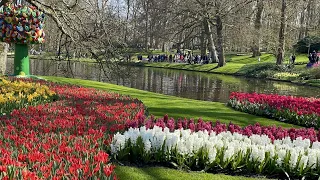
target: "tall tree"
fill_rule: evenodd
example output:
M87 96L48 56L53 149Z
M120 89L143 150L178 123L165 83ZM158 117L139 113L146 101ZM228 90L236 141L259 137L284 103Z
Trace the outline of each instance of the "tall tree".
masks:
M305 36L309 36L310 27L312 24L312 9L313 5L312 7L314 1L312 0L308 0L307 7L307 20L305 28Z
M216 26L217 38L218 56L218 67L221 67L225 65L226 64L224 54L223 36L223 26L221 12L221 1L215 1L215 8L216 12L215 16L216 20Z
M129 19L130 10L131 2L130 0L126 0L127 7L126 18L125 34L124 41L126 43L128 43L127 36L128 38L128 33Z
M286 0L282 0L281 11L280 29L279 32L279 44L277 58L276 64L280 65L282 64L284 60L285 44L285 39L286 21L286 9L287 7Z
M209 51L211 56L212 62L216 63L217 62L219 61L218 54L217 56L217 51L215 45L213 37L212 29L211 28L211 24L209 23L207 18L204 18L203 23L205 24L203 24L205 31L205 35L206 33L209 43ZM203 54L201 55L205 55L207 54Z
M302 4L300 15L300 22L299 22L300 24L299 35L298 39L300 40L304 38L305 36L305 14L306 6L304 4L306 4L306 0L303 0L303 6Z
M254 27L255 31L254 34L254 38L252 50L253 52L252 57L260 56L261 55L260 50L261 35L262 19L262 15L264 7L264 5L263 0L258 0L256 1L257 5L257 10L255 20Z
M146 51L150 50L149 49L149 45L150 41L149 40L150 36L148 35L150 35L149 30L149 12L150 14L149 9L150 3L149 1L151 0L143 0L143 7L145 14L145 38L144 36L145 40L144 45Z

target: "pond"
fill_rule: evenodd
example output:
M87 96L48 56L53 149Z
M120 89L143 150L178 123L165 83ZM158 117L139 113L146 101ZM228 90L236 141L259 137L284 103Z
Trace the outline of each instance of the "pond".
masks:
M320 92L319 88L313 87L295 85L290 83L258 79L247 78L213 74L196 72L175 70L154 68L138 67L127 67L123 66L105 67L105 72L98 63L73 62L46 60L31 60L30 65L30 70L33 75L58 76L77 78L111 83L124 86L153 92L187 98L200 100L222 102L228 102L229 94L234 91L241 92L274 93L284 95L304 96L313 97L320 97ZM13 60L8 59L7 70L8 74L12 74L13 68Z

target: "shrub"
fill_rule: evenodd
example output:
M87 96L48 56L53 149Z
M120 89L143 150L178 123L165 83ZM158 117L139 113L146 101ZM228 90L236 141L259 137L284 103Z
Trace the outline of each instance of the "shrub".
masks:
M300 76L301 78L305 80L314 79L320 79L320 67L315 67L317 68L312 68L308 70L301 73Z
M302 53L308 53L309 47L310 44L310 51L316 50L316 51L320 50L320 37L314 36L308 36L304 38L297 42L298 43L294 45L294 49L295 48L297 52Z

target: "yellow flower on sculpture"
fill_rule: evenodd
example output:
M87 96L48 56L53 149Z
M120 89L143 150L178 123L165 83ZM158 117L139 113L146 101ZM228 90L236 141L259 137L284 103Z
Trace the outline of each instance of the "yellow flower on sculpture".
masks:
M21 76L25 76L26 74L22 71L18 74Z

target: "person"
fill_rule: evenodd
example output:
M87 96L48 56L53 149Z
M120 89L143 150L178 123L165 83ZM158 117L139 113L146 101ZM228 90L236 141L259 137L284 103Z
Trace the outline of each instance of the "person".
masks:
M294 53L291 57L291 63L294 65L296 58L295 54Z
M312 52L314 53L309 53L308 59L309 57L309 63L307 64L307 68L312 68L315 62L316 62L316 58L314 58L315 51Z
M172 63L173 61L173 57L171 53L169 56L169 62Z
M317 54L315 50L312 52L312 56L313 62L314 64L317 60Z
M180 57L180 61L183 62L184 58L184 57L181 53Z
M152 58L151 54L150 56L149 54L148 57L147 56L148 59L149 64L150 63Z
M191 60L192 58L190 54L189 56L188 54L187 59L188 64L191 64Z
M201 56L199 55L197 55L197 64L200 64L201 60Z
M310 63L313 64L314 62L313 63L312 53L309 53L309 54L308 58Z

